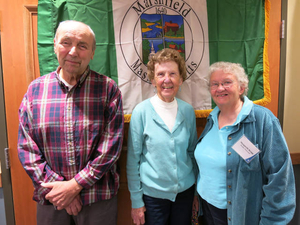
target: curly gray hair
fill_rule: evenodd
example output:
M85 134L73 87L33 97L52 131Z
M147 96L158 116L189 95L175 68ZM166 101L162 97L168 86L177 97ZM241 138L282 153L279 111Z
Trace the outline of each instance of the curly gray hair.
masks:
M212 74L213 73L218 70L222 70L223 72L228 73L233 75L237 78L239 85L239 86L244 88L244 92L243 92L240 97L242 101L245 95L246 97L249 89L248 86L249 81L244 69L241 65L242 64L227 62L220 61L220 62L213 63L209 68L208 77L207 77L209 82Z

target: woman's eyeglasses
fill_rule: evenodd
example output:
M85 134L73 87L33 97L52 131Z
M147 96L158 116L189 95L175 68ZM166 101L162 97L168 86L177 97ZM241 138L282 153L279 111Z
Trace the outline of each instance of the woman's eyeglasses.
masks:
M219 86L220 85L225 89L226 89L230 88L233 84L233 81L223 81L225 82L218 83L214 83L214 82L209 85L210 89L212 90L216 90Z

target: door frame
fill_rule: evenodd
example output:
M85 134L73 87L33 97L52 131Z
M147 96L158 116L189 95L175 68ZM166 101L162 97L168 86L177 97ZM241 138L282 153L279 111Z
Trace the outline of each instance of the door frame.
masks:
M280 122L282 128L283 128L284 108L285 88L286 65L286 58L287 38L287 9L288 5L287 0L282 0L281 5L281 27L280 48L280 70L279 87L278 108L278 118Z
M5 106L4 96L3 79L2 62L1 41L1 32L0 34L0 154L1 166L2 174L1 172L2 185L4 197L4 203L6 219L6 223L11 225L15 224L14 215L13 195L12 192L12 184L10 170L9 165L7 165L5 157L5 150L8 146L7 131L6 123Z

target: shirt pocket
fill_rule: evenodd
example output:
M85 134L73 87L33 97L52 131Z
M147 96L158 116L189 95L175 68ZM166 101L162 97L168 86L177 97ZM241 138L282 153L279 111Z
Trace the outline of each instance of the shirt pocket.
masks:
M241 163L240 170L243 172L254 172L259 171L261 170L260 157L260 153L258 153L248 164L244 159L240 158L240 165Z

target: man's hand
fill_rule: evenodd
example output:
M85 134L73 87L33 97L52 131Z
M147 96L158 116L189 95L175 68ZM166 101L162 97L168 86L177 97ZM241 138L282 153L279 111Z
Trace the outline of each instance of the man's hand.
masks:
M139 225L143 225L145 222L145 215L144 213L146 210L145 206L144 206L140 208L133 208L132 207L131 214L134 224Z
M82 207L82 202L80 196L81 195L77 195L69 205L65 209L69 215L73 215L75 216L81 211Z
M54 205L57 207L57 210L61 210L67 207L79 193L82 189L82 187L76 182L74 178L68 181L57 181L49 183L42 183L41 186L46 188L50 188L52 190L44 197L48 200Z

